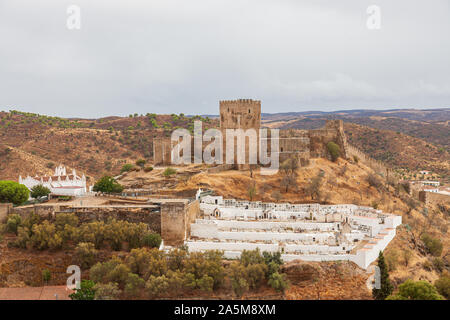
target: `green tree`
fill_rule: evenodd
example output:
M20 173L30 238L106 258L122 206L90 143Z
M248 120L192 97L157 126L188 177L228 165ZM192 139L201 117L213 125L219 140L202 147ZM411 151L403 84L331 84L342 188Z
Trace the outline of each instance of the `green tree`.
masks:
M232 288L235 294L239 297L241 297L245 292L249 290L249 285L246 279L246 268L241 264L237 262L233 262L229 268L229 272L231 280Z
M42 197L48 196L51 192L50 189L42 185L37 185L31 188L30 196L36 199Z
M100 283L95 285L94 287L95 291L95 295L94 300L117 300L121 293L117 283L110 282L105 284Z
M387 297L387 300L443 300L443 297L438 293L436 288L433 285L426 281L419 281L415 282L409 278L403 283L399 286L397 294L393 295Z
M42 223L33 225L32 229L31 244L36 248L40 250L49 249L53 250L61 248L64 242L63 238L61 233L57 231L55 225L51 223L47 220Z
M340 157L341 153L340 147L335 143L333 142L328 142L327 145L328 152L329 152L333 162L338 161L336 160Z
M95 295L95 291L94 286L95 286L95 282L90 280L82 280L80 284L80 288L74 290L76 291L68 296L73 300L94 300Z
M130 297L136 297L142 288L143 289L145 286L145 281L136 274L132 273L129 273L126 282L124 291L127 296Z
M262 256L260 251L258 247L257 249L253 250L243 250L241 254L240 261L242 265L246 267L247 266L253 264L257 264L264 263L265 261L264 257Z
M160 235L155 233L147 233L143 238L143 245L152 248L159 248L161 244L162 240Z
M27 187L23 185L13 181L8 181L0 181L0 202L7 203L12 203L16 205L19 205L28 200L29 196L29 191Z
M280 292L284 292L285 290L289 285L289 284L286 278L285 274L280 274L282 273L274 272L269 278L268 283L271 287Z
M166 276L162 275L163 276L154 277L156 276L150 276L150 277L147 281L145 286L148 294L151 298L157 297L164 293L166 293L169 287L169 282Z
M378 258L378 266L380 270L380 289L373 288L372 290L372 294L375 300L384 300L391 294L393 290L393 286L390 282L388 270L388 268L385 261L384 256L382 251L380 251Z
M103 176L101 179L96 182L93 188L93 191L99 192L110 193L119 193L123 191L123 186L122 186L113 178L109 176Z
M94 244L89 242L79 242L75 249L75 256L77 261L81 266L83 268L88 268L92 266L95 262L98 252L95 248Z

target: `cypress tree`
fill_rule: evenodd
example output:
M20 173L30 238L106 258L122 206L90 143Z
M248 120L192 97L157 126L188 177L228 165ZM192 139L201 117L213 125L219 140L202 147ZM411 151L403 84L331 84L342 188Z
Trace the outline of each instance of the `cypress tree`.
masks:
M373 298L376 300L385 300L393 291L393 287L391 283L390 283L388 271L387 266L385 262L384 256L382 251L380 251L378 259L378 266L380 270L380 289L373 288L372 291Z

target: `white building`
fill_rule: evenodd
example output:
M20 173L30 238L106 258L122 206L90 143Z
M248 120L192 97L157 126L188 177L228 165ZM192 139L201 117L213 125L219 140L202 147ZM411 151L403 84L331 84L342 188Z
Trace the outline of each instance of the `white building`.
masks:
M71 196L79 196L83 195L87 192L86 185L86 178L84 174L81 177L77 175L75 169L73 169L71 174L67 174L66 168L60 164L55 170L54 176L36 176L34 177L28 176L25 178L19 177L19 183L24 185L31 190L34 186L38 185L42 185L50 189L52 195Z

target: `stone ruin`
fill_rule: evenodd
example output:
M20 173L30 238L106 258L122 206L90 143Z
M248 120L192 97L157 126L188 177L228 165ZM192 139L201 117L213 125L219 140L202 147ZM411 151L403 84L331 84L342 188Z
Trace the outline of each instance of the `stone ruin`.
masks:
M343 127L343 120L327 120L325 125L322 129L308 130L291 129L279 131L279 155L280 163L289 158L295 158L303 166L308 164L311 158L328 158L327 143L332 142L336 143L340 148L342 157L347 158L347 143ZM232 100L220 101L220 129L224 137L223 146L224 153L223 158L226 159L226 150L225 129L255 129L258 135L257 139L259 140L259 130L261 127L261 101L249 99ZM153 155L155 165L170 165L172 145L170 137L164 137L153 142ZM245 163L249 163L248 160L249 144L247 141L245 145L246 159ZM247 169L249 165L235 165L240 169ZM267 139L271 138L269 129ZM268 143L268 151L270 151L270 143Z

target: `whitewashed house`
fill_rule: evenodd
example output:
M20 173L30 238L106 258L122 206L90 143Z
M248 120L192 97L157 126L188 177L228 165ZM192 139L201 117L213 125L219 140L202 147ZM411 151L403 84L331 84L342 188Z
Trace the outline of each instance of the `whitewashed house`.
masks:
M54 176L36 176L34 177L28 176L25 178L19 177L19 183L24 185L31 190L34 186L38 185L42 185L50 189L52 195L69 196L80 196L84 195L87 191L86 184L86 178L84 174L81 177L77 175L75 169L73 169L71 174L67 174L66 168L60 164L55 170Z

